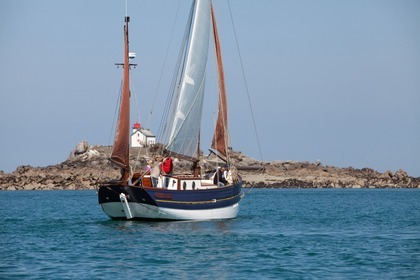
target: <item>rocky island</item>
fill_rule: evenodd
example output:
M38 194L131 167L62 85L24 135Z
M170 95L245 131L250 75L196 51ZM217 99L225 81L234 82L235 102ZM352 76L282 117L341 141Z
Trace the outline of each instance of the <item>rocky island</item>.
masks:
M341 168L330 166L325 166L320 162L306 162L280 161L262 162L248 157L239 152L234 152L234 159L244 181L244 187L267 188L420 188L420 178L411 177L403 170L381 173L369 168L357 169L351 167ZM78 144L65 161L59 164L43 167L21 166L11 173L0 172L0 190L71 190L96 189L99 183L105 181L119 178L119 169L111 166L108 159L111 152L111 147L105 146L89 146L85 140ZM152 158L157 149L132 148L130 162L138 169L143 169L146 165L147 159ZM175 159L175 172L190 170L191 166L190 162ZM208 161L213 160L209 157Z

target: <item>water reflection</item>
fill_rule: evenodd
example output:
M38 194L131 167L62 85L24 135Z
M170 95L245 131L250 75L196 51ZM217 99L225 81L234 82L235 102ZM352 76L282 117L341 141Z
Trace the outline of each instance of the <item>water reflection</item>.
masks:
M232 233L238 221L234 219L227 220L216 220L202 221L198 220L192 221L153 221L123 220L103 220L97 221L97 225L113 230L122 231L150 231L158 233L179 233L183 232L186 233L214 233L225 234Z

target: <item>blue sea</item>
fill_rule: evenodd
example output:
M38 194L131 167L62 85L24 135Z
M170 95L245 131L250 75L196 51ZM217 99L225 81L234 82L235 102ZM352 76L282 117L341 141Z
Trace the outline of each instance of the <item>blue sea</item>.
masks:
M95 191L0 191L0 279L420 279L420 190L416 189L253 189L242 202L239 215L236 219L215 221L167 222L112 221L101 211Z

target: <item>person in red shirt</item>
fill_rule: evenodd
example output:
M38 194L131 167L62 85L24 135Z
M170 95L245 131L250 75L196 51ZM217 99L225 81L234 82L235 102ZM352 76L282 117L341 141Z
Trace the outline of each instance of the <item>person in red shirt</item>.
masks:
M164 153L165 157L162 162L161 166L162 174L165 175L169 175L173 173L173 162L172 157L171 157L169 152L167 151ZM167 190L169 183L169 177L165 176L164 185L164 186Z

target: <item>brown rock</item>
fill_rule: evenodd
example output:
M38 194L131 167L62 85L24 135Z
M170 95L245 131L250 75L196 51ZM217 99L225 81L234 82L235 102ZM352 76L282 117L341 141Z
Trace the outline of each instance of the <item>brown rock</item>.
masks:
M405 171L400 169L394 175L390 170L382 174L370 168L356 169L351 167L345 168L339 168L331 166L324 166L318 161L314 163L286 161L261 162L247 157L240 152L235 152L233 158L238 166L247 167L240 171L245 187L266 188L420 188L420 178L410 177ZM10 174L0 171L0 190L18 190L59 189L63 190L96 189L98 182L119 178L119 169L111 166L108 159L112 148L104 146L91 146L82 141L70 154L69 158L60 164L44 167L33 167L26 165L20 166ZM138 170L143 170L147 158L153 157L153 153L158 149L153 148L147 149L131 148L131 164ZM181 160L175 160L175 167L177 172L190 172L191 163ZM203 169L214 169L210 159L204 164Z

